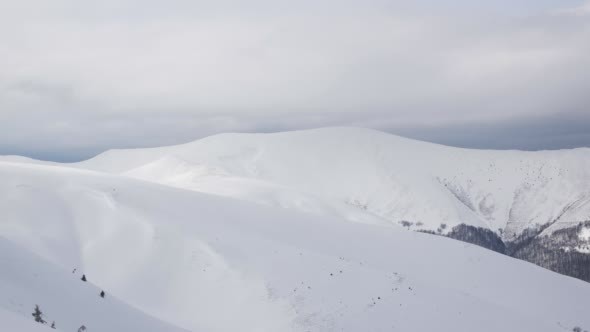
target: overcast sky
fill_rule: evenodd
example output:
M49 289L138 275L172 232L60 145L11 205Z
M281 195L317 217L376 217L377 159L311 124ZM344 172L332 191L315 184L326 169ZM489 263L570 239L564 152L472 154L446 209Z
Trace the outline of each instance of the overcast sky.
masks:
M266 132L327 126L363 126L445 144L481 148L549 149L590 146L590 1L558 0L499 0L489 1L447 0L379 1L363 0L255 0L251 1L147 0L104 0L91 2L75 0L0 0L0 154L17 154L62 161L83 159L109 148L157 146L186 142L219 132Z

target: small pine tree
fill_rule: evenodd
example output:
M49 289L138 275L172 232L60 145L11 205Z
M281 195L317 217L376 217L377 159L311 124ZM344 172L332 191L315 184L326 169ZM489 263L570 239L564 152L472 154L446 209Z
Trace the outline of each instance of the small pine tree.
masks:
M55 322L54 320L51 325L52 330L53 329L56 329Z
M404 227L407 227L408 229L414 224L408 221L402 220L401 222L400 220L400 224Z
M87 280L85 275L84 273L81 279L82 281L86 282Z
M100 296L102 298L106 297L105 296L105 292L103 291L101 291Z
M34 316L35 321L39 323L43 324L47 323L42 319L43 314L40 309L38 305L35 305L35 308L33 313L32 314L33 318Z

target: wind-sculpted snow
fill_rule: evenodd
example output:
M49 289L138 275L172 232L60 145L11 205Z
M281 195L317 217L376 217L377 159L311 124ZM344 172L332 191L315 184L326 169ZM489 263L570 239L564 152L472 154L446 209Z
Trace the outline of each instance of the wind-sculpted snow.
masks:
M401 228L344 221L339 217L316 215L171 187L120 176L62 167L0 162L0 236L11 243L1 242L0 308L29 319L34 304L39 304L46 315L69 331L85 320L90 331L175 331L172 325L192 331L433 331L569 331L575 326L589 329L590 285L478 247L441 237L405 231ZM270 178L279 177L265 166L241 165L239 170ZM244 150L240 157L261 158L258 151ZM134 169L147 163L139 157L129 159ZM105 300L97 296L100 288L108 292ZM78 280L81 273L87 275L88 283ZM223 169L235 175L238 169ZM129 306L145 312L143 316Z

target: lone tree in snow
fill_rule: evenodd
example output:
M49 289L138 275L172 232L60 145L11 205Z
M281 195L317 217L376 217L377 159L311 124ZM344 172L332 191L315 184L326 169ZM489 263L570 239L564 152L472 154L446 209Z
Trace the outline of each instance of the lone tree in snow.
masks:
M55 322L54 320L51 325L52 330L53 329L56 329Z
M105 292L103 291L101 291L100 296L102 298L106 297L105 296Z
M82 281L86 282L87 280L85 275L84 273L81 279Z
M405 220L401 220L403 221L400 221L400 224L404 227L408 228L408 229L414 224L410 222Z
M39 323L44 324L47 322L43 320L42 316L43 314L40 309L38 305L35 305L35 308L33 313L32 314L33 318L34 316L35 321Z

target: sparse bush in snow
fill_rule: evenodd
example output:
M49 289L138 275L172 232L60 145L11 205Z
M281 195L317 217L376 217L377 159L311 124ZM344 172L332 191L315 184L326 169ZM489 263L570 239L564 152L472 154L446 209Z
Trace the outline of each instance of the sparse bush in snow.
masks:
M408 228L408 229L414 224L408 221L403 220L399 222L402 226Z
M418 232L430 234L436 235L436 233L434 231L430 230L429 230L420 229L416 231Z
M42 319L43 314L38 305L35 305L35 308L33 313L32 314L33 318L34 316L35 321L39 323L44 324L47 322Z

